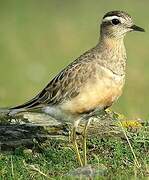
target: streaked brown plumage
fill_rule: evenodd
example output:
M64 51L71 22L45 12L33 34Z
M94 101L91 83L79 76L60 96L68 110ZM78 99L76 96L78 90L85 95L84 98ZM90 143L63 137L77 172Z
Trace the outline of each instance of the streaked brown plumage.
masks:
M125 79L126 54L124 45L123 40L126 33L133 30L140 31L145 31L139 27L134 25L131 16L124 12L120 11L113 11L107 13L103 18L101 25L100 34L100 39L98 44L93 48L86 52L70 64L57 75L37 96L30 101L24 104L10 109L10 114L13 114L24 111L28 111L38 109L58 119L68 119L74 121L75 129L79 121L82 114L90 112L96 109L102 110L112 105L112 103L116 101L121 94ZM82 163L79 155L77 154L81 165ZM86 164L85 155L84 156L84 165ZM76 146L76 151L79 152ZM75 138L74 139L75 145L76 145Z
M124 83L125 71L124 73L125 67L125 59L126 61L125 49L122 42L117 42L112 42L112 40L108 39L90 50L86 52L73 62L69 65L56 76L37 96L30 101L20 106L11 109L19 109L20 111L36 109L37 108L41 108L48 105L51 106L59 106L66 111L74 114L85 113L94 109L99 106L100 109L110 106L114 100L114 97L118 97L121 93L121 89ZM101 54L101 50L107 46L105 52ZM119 77L121 78L120 83L116 82ZM109 61L113 60L113 62L107 62L108 58ZM107 64L104 62L105 56ZM108 84L113 82L113 86ZM121 87L121 88L116 88L116 86ZM115 66L117 68L115 71ZM108 82L106 86L106 81ZM118 47L117 43L119 43ZM109 63L111 64L109 67Z

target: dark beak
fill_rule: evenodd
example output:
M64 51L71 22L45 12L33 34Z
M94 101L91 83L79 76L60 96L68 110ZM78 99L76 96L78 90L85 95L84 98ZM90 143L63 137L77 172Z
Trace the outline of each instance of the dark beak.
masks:
M144 32L146 31L142 28L138 26L134 25L133 24L130 28L134 31L137 31Z

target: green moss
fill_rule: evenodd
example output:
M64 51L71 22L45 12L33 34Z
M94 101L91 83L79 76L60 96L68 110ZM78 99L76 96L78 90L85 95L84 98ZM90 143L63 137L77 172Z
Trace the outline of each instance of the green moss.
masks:
M60 179L59 178L66 175L69 172L78 167L75 158L75 154L72 149L71 145L58 140L52 140L40 145L36 144L32 150L22 149L17 149L11 153L1 153L0 158L0 175L2 179L12 179L10 178L19 179L47 179L51 177ZM87 142L88 152L88 163L94 165L97 169L102 164L106 169L106 174L101 174L101 178L119 177L128 177L132 176L143 177L147 176L148 172L149 158L148 154L149 146L149 136L145 133L145 129L141 131L141 132L130 137L131 144L139 162L142 166L138 169L134 162L134 158L131 150L126 140L121 139L116 137L106 138L99 138L101 139L94 138Z

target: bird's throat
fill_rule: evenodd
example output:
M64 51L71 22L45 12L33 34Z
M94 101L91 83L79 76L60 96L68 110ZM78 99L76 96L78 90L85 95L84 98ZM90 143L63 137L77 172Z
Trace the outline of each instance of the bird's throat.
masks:
M100 63L101 63L106 67L114 72L114 73L122 75L125 74L126 60L126 52L124 44L123 38L119 39L111 38L102 38L100 41L98 49L100 55L101 53L102 57L99 58Z

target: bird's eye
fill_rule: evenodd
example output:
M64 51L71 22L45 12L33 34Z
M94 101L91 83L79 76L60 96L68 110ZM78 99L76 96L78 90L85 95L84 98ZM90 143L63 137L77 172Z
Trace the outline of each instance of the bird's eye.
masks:
M116 25L120 23L121 22L117 19L113 19L112 22L112 24Z

